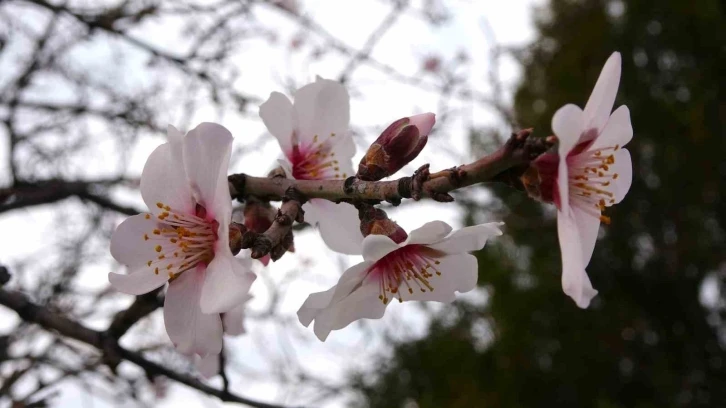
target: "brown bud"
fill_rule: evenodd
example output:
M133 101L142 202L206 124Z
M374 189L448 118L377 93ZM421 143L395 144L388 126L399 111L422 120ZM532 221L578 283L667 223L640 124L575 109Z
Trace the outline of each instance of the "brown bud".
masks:
M383 235L387 236L397 243L401 243L407 239L408 235L397 223L389 219L383 210L367 205L359 206L360 230L364 237L372 234L377 235Z
M247 228L243 225L233 222L229 225L229 246L231 251L233 255L237 255L242 248L242 237Z
M431 112L400 119L390 124L369 148L359 165L357 177L363 180L374 181L390 176L417 157L426 144L428 136L435 122L435 115Z
M538 158L531 162L529 166L520 177L521 181L529 196L543 202L554 203L559 202L559 195L557 187L557 180L559 160L557 153L549 152L540 155Z

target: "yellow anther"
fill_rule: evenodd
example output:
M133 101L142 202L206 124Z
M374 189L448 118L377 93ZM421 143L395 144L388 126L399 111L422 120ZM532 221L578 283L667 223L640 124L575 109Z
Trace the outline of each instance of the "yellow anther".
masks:
M614 174L613 174L612 178L615 179L617 179L619 175L616 173Z
M161 233L162 232L158 229L154 229L153 232L154 235L160 235Z
M149 238L147 234L143 234L145 235L143 237L145 241L149 240Z
M159 273L159 269L160 268L156 267L154 272L157 276Z
M410 294L413 294L413 290L414 289L410 288L408 290Z
M164 207L164 204L160 202L158 202L157 201L156 206L161 209L162 208Z
M157 245L155 248L156 253L157 252L161 252L162 248L161 245Z
M175 238L171 238L170 241L172 243L176 243L179 241Z
M609 225L611 221L610 217L602 215L600 217L600 221L607 225Z
M594 155L598 157L601 156L601 152L600 151L596 151Z
M614 164L615 160L615 159L613 155L609 155L611 156L608 156L607 160L607 164Z
M436 265L439 265L441 262L437 260L434 262Z
M169 270L174 266L170 263L170 264L167 265L166 269Z
M332 134L329 136L334 137L337 135L335 133L330 133Z
M616 151L620 149L620 145L618 144L616 144L614 148L615 152Z
M147 220L151 218L151 214L147 214L149 213L145 214L145 219L147 219Z
M172 211L171 210L170 206L166 205L168 206L164 206L164 210L168 211Z
M152 263L152 262L150 259L147 263L147 266L150 267Z
M158 259L160 260L165 259L165 255L163 254L159 256Z

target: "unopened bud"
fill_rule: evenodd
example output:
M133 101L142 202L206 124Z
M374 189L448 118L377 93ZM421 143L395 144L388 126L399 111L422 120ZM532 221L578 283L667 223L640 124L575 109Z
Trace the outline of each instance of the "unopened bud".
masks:
M375 181L390 176L417 157L426 144L430 132L435 122L435 115L431 112L397 120L390 125L376 140L369 148L359 165L357 176L360 180Z
M384 211L371 206L359 207L360 228L361 232L364 237L372 234L377 235L383 235L387 236L397 243L400 243L406 240L408 236L406 232L395 222L389 219Z
M269 203L253 199L247 199L243 212L244 218L244 226L253 232L261 234L268 230L272 224L275 218L277 212ZM258 258L266 267L270 260L270 256L268 254Z
M248 230L244 225L232 222L229 227L229 246L231 251L233 255L237 255L242 248L242 237L244 233Z

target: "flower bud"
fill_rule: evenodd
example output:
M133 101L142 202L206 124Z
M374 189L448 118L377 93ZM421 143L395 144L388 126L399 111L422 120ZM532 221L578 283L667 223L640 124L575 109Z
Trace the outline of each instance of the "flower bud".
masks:
M399 119L392 123L376 140L369 148L359 165L357 176L360 180L376 181L394 174L404 166L417 157L426 144L428 136L435 122L435 116L432 112Z
M400 243L406 240L408 236L406 232L395 222L389 219L384 211L371 206L358 207L360 222L360 230L364 237L372 234L379 235L383 235L387 236L397 243Z

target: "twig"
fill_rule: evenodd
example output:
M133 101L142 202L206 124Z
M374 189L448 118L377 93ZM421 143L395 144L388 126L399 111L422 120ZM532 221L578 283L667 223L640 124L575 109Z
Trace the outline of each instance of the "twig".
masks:
M137 296L134 302L128 308L117 313L114 317L106 332L110 336L116 339L121 337L138 321L163 305L163 298L158 297L161 291L161 287L145 294Z
M195 389L203 393L216 397L225 402L235 402L258 408L284 408L279 405L274 405L248 399L224 390L220 390L209 386L190 376L169 369L147 359L138 353L121 347L116 339L104 333L90 329L75 321L50 311L46 308L31 301L28 297L21 293L0 288L0 303L10 309L15 311L23 320L37 324L48 330L54 331L62 335L79 341L94 347L105 354L110 354L134 363L145 371L149 376L160 375Z

